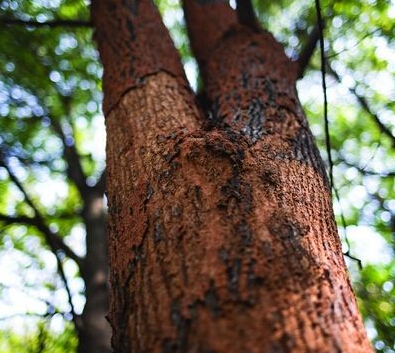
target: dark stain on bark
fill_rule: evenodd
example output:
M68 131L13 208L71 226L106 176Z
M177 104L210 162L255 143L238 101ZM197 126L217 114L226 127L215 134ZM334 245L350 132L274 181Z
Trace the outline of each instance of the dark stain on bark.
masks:
M196 185L194 187L194 196L193 200L194 206L196 209L200 209L202 206L202 191L200 186Z
M266 259L271 259L269 258L273 257L273 251L271 245L269 241L263 241L262 244L262 248L263 254L264 254Z
M229 179L228 180L226 184L221 187L221 191L224 197L225 198L221 200L221 204L220 208L225 208L227 207L229 203L229 199L234 199L238 202L242 202L241 187L241 182L238 176L236 175Z
M176 329L176 339L165 338L162 344L162 351L168 353L180 353L188 351L188 335L191 323L189 319L183 317L181 311L181 305L179 300L175 300L171 305L170 318L172 324Z
M264 278L261 276L256 275L255 271L256 261L255 259L251 259L249 263L248 262L247 281L247 289L248 297L244 304L248 306L249 307L251 307L255 305L259 299L259 293L257 292L257 288L263 286L265 283Z
M219 101L220 100L216 99L212 102L206 97L204 105L204 106L206 113L206 122L207 124L206 129L209 130L213 129L215 127L219 126L222 122L224 118L224 116L220 116L219 113Z
M262 171L259 176L262 183L264 187L270 190L275 189L277 188L278 184L278 177L276 174L276 173L269 169L266 169Z
M256 275L255 272L256 259L251 259L249 264L248 264L247 283L247 287L250 289L254 287L255 286L259 286L263 284L264 283L264 279L261 277Z
M134 16L136 16L138 15L139 1L140 0L122 0L122 2L123 6L129 10Z
M143 235L142 240L140 244L136 246L136 245L132 247L133 258L129 261L128 266L128 270L129 272L124 285L121 287L127 287L134 276L135 270L139 262L141 261L144 266L146 258L144 247L147 245L145 245L148 232L148 227L146 224L146 228Z
M133 40L135 39L134 25L133 24L130 20L127 19L126 21L126 25L130 35L130 39Z
M253 238L253 234L248 223L243 218L243 220L235 225L235 227L236 235L241 238L242 244L243 246L247 246L252 244Z
M211 279L209 288L205 293L205 302L210 311L211 314L213 318L217 317L221 314L221 310L219 306L219 299L216 291L215 284L213 280L212 281Z
M146 183L146 188L144 204L148 204L147 203L151 198L154 193L154 190L149 182Z
M114 12L116 9L116 3L112 2L108 2L107 4L107 8L109 12Z
M291 218L287 219L287 216L280 213L279 214L275 214L272 218L269 223L269 229L272 234L277 238L283 241L294 241L306 233L304 229L290 220Z
M227 250L223 247L221 247L218 252L218 256L221 261L225 266L228 262L229 258L229 254Z
M275 343L272 343L269 349L268 353L286 353L288 352L284 350L283 346L279 343L277 342L273 342Z
M284 351L287 352L291 352L293 349L295 345L294 339L288 334L286 333L284 333L281 337L280 341Z
M171 215L176 218L180 218L180 217L182 214L182 209L181 207L177 205L173 205L171 208Z
M175 150L171 153L167 153L169 154L164 155L164 158L166 162L171 163L175 158L179 156L180 152L180 148L179 144L175 144L174 149Z
M117 197L115 196L113 196L108 204L108 212L110 216L114 216L115 219L119 213L120 209L118 204Z
M295 159L301 162L306 163L312 167L321 175L326 185L329 187L329 182L326 171L325 165L322 160L320 156L319 151L315 143L314 138L310 131L306 127L302 127L294 137L288 140L292 147L294 154Z
M241 124L240 132L249 138L250 144L259 140L265 132L264 126L265 122L265 104L258 98L250 101L247 109L242 109L234 115L233 120L237 125Z
M249 83L249 76L247 72L243 69L241 74L242 76L242 84L244 88L247 88Z
M238 258L236 258L233 262L233 264L227 267L226 272L227 270L228 284L228 289L231 294L237 297L238 297L239 293L239 281L241 270L242 264L242 260Z
M164 230L162 222L158 221L155 222L154 231L154 242L157 243L164 239Z
M263 85L265 93L266 91L267 97L267 104L270 106L276 106L276 101L277 95L276 88L273 82L268 75L264 79L264 83Z

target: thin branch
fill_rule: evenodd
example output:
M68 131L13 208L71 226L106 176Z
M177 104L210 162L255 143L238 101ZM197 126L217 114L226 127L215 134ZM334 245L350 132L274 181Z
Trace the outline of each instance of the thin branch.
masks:
M81 328L82 323L79 316L75 312L74 306L72 302L72 296L68 283L67 278L65 274L61 260L58 255L56 257L58 268L58 270L63 282L68 296L68 300L70 307L70 313L72 316L72 320L78 332Z
M78 264L81 270L83 270L83 260L73 252L62 240L56 233L52 232L50 228L46 225L41 214L18 179L13 173L4 160L0 157L0 165L6 169L11 179L18 188L23 194L27 204L34 210L34 217L30 219L30 224L34 225L43 233L52 252L56 256L58 270L64 284L68 297L71 310L72 319L78 329L79 321L73 307L71 292L68 285L67 279L64 272L61 260L57 251L61 250ZM17 217L17 219L27 221L28 217L22 216L21 217ZM3 215L3 220L6 219L10 222L11 218Z
M361 270L363 269L362 262L360 259L350 254L351 245L347 234L347 226L342 207L338 190L334 185L333 187L334 193L336 199L339 204L340 210L340 216L343 229L344 233L344 239L347 246L347 250L343 255L347 257L351 260L356 262L360 271Z
M26 202L33 210L35 214L36 215L40 213L30 198L26 191L22 185L19 180L11 170L6 162L4 161L2 156L0 156L0 166L5 168L7 171L11 180L23 194Z
M4 283L0 283L0 287L8 289L13 289L18 291L22 293L26 296L33 299L37 300L46 304L47 309L45 314L34 313L30 312L23 313L19 313L7 316L0 317L0 321L5 320L11 319L15 317L24 316L35 316L45 318L53 315L58 313L65 317L66 313L59 310L55 307L55 305L46 299L39 297L31 292L27 292L25 288L13 285L5 285ZM79 319L79 315L76 315L77 319ZM61 269L63 274L64 275L63 269ZM62 279L63 281L63 276Z
M87 193L89 189L86 183L86 176L83 170L80 160L80 156L76 148L74 141L67 136L66 135L59 121L50 116L50 114L44 113L46 114L36 117L32 117L26 121L35 121L39 120L48 119L52 130L60 139L62 143L63 147L63 158L67 164L67 175L71 181L75 184L83 199L86 199ZM19 155L17 159L21 159Z
M57 263L58 271L61 278L64 284L68 297L72 319L77 328L80 323L77 315L76 315L72 301L72 296L62 264L61 260L56 250L63 250L67 256L71 258L75 261L81 266L82 260L78 256L59 239L60 243L57 243L58 239L57 235L50 230L46 225L42 223L39 217L32 218L25 216L21 216L13 217L5 215L0 214L0 221L3 221L8 224L21 223L32 225L38 228L42 232L43 232L50 247L52 252L55 256ZM78 257L78 259L74 258Z
M17 224L24 224L36 227L40 231L43 233L49 245L54 248L54 252L60 250L64 252L66 256L67 256L73 260L82 268L83 264L83 259L77 255L74 251L65 244L58 234L54 233L51 229L44 224L42 220L41 215L37 217L31 217L23 215L13 216L5 215L0 213L0 221L8 225Z
M22 193L24 195L26 203L33 209L34 213L34 217L20 216L13 217L4 215L0 215L0 219L7 224L20 223L28 224L34 226L43 233L48 244L55 255L58 250L63 251L68 257L72 259L78 264L81 269L83 268L83 259L76 254L73 250L66 245L58 234L54 232L45 224L44 219L40 212L30 198L23 186L18 179L13 173L5 162L0 158L0 165L6 169L10 177L10 178Z
M298 74L297 78L300 79L304 76L304 74L318 43L320 38L320 27L318 22L317 21L307 40L307 42L303 49L301 51L299 57L297 61L298 70Z
M51 116L51 113L46 109L43 101L39 99L41 105L44 109L44 115L33 117L32 120L41 120L45 119L49 120L50 126L53 131L61 140L63 147L63 158L67 164L67 176L76 186L83 200L86 199L88 195L89 189L86 182L86 176L84 172L80 161L80 157L76 147L72 136L67 136L58 120ZM67 97L60 97L62 100L63 106L66 111L66 115L70 116L70 99ZM50 73L46 68L48 78Z
M92 21L78 20L72 20L60 19L43 22L40 22L32 20L25 20L14 18L0 17L0 25L19 25L33 27L48 27L52 28L57 27L69 27L73 28L78 27L93 27Z
M331 143L329 131L328 106L327 94L326 75L326 63L324 43L323 30L323 21L321 15L321 11L320 4L319 0L315 0L316 9L317 15L317 22L319 34L320 51L321 59L322 86L324 98L324 114L325 136L326 150L327 150L329 169L329 173L330 187L332 191L334 185L333 180L333 162L331 152Z
M360 271L361 269L362 271L363 267L361 259L358 258L350 254L350 253L349 249L348 251L343 254L343 255L347 257L351 260L357 263L357 265ZM348 243L348 239L346 237L346 243Z
M372 35L381 30L383 29L381 28L376 28L376 29L372 31L367 33L354 44L351 47L345 48L339 51L327 56L327 59L331 59L343 53L351 50L355 48L365 39L372 36Z
M79 209L78 209L74 212L61 212L52 214L48 214L45 216L49 219L56 220L70 220L81 217L82 215L82 211Z
M17 224L25 224L29 225L36 226L36 219L31 217L22 215L23 216L11 216L3 214L0 214L0 221L1 221L8 225Z
M361 106L365 111L373 120L381 132L381 133L385 135L390 139L393 146L395 149L395 137L392 132L380 119L378 115L373 112L366 98L356 92L356 87L348 87L349 91L355 96ZM328 67L329 71L334 78L341 84L342 80L338 74L328 62L327 68Z
M67 174L70 179L74 182L82 197L85 198L88 188L86 182L86 177L83 171L82 166L80 162L80 157L78 153L74 143L70 143L67 138L62 128L60 123L55 119L49 118L51 126L53 130L58 136L61 140L64 148L64 157L67 163Z
M346 165L351 168L355 168L359 172L364 175L369 175L378 176L382 178L395 177L395 171L391 171L386 173L382 173L374 171L350 162L348 161L343 157L342 157L338 159Z

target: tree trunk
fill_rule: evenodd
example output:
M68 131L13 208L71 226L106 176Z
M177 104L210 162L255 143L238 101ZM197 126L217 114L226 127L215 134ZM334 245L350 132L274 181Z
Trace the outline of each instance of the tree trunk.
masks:
M92 190L88 194L84 201L85 205L82 217L86 228L86 256L82 273L85 284L85 291L86 301L83 312L79 320L80 324L77 328L78 338L78 353L84 353L93 352L107 353L111 353L111 328L106 319L109 307L108 268L107 236L103 204L103 196L101 192L97 190Z
M177 54L154 6L149 1L95 0L92 9L99 49L104 68L104 108L107 130L107 169L110 235L109 240L111 289L110 320L114 332L112 341L115 352L271 352L373 352L365 333L348 277L331 205L331 196L323 165L297 98L295 88L296 70L280 46L269 33L250 29L236 23L235 13L222 1L186 0L185 8L191 42L203 74L206 97L205 107L198 108L186 81Z

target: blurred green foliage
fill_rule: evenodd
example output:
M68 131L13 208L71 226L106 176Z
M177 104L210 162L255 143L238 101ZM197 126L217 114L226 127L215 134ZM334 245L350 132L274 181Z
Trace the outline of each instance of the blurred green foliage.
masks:
M347 260L369 336L378 352L395 353L395 262L394 258L395 240L395 143L379 126L372 113L395 135L395 40L395 3L387 0L357 0L337 1L321 0L325 19L325 49L329 64L340 78L340 83L328 70L329 113L335 183L342 201L334 205L344 243L344 250L362 259L364 267L360 271L353 260ZM67 177L62 143L51 126L57 121L66 133L66 142L76 147L89 183L95 183L104 169L104 127L101 109L101 68L92 37L92 29L84 27L40 27L0 24L0 146L3 154L52 229L56 230L77 253L84 254L84 228L79 215L82 202L76 188ZM55 257L49 250L42 235L35 227L17 224L0 225L0 273L7 273L0 281L0 352L73 352L76 346L76 337L67 314L70 310L63 285L57 274ZM314 1L300 0L255 0L255 9L261 21L285 47L288 55L295 59L303 48L314 26L316 17ZM81 0L0 0L0 17L44 22L59 19L89 20L89 2ZM324 140L323 113L319 54L316 50L304 78L298 83L298 91L317 141L323 152ZM175 0L156 0L165 22L180 53L192 86L197 90L201 85L195 62L191 55L180 3ZM0 214L12 216L31 215L32 211L4 169L0 167ZM84 288L74 262L63 257L76 311L81 311L84 303ZM14 330L21 323L13 317L26 314L26 330ZM362 107L356 95L366 98L368 109ZM347 228L343 229L340 218L342 212ZM352 248L347 246L346 235Z
M48 326L48 322L40 320L37 324L35 330L29 330L29 332L22 337L11 330L10 329L0 332L0 351L3 353L8 353L23 352L34 353L38 352L43 353L54 353L75 352L77 347L77 340L74 333L74 327L70 324L66 325L61 335L59 335L51 331Z

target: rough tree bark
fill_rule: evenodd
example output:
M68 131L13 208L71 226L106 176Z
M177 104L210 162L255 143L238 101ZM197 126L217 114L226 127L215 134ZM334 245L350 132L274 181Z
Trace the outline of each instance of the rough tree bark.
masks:
M185 0L184 6L192 46L199 63L205 84L205 105L198 107L186 81L179 58L155 8L149 0L95 0L91 10L104 69L104 107L107 131L107 184L110 235L109 239L111 294L109 318L114 332L112 341L115 352L341 352L360 353L373 352L369 344L349 281L333 214L329 187L324 168L295 91L297 69L285 55L283 49L268 32L239 24L236 15L223 1Z

